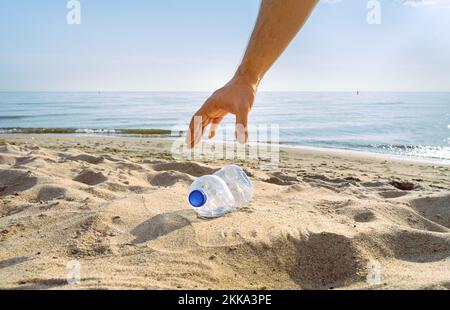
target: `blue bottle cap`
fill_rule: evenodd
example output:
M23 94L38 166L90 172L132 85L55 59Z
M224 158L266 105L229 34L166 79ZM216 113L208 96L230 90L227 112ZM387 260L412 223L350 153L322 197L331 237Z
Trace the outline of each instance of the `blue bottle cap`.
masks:
M199 207L203 206L206 202L207 200L207 196L205 192L201 190L193 190L189 195L189 203L194 207Z

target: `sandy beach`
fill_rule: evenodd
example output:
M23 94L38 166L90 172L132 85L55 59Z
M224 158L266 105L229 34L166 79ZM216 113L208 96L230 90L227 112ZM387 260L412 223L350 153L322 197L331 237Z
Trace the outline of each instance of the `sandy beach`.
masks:
M199 219L186 202L188 186L196 177L213 172L227 162L221 161L177 161L172 158L169 139L147 138L56 135L0 135L0 288L29 289L401 289L450 289L450 166L330 151L291 149L282 149L278 169L263 169L257 161L233 162L244 167L256 189L252 203L240 211L211 220ZM69 266L75 262L80 265L80 283L71 285L67 282Z

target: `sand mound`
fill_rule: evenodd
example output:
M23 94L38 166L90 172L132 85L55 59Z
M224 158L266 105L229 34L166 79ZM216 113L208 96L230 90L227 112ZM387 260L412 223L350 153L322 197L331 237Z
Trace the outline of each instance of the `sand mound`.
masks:
M96 185L104 182L108 179L107 178L102 172L97 172L91 169L85 169L75 177L74 180L75 181L89 185Z
M449 240L446 234L424 231L408 229L395 229L388 233L376 233L370 236L365 234L361 236L372 252L385 257L391 257L400 260L418 263L433 262L445 259L450 256L450 247Z
M39 190L37 196L37 200L42 201L50 201L56 199L60 199L65 197L67 191L65 188L51 185L43 185Z
M367 182L362 182L361 185L365 187L372 188L376 188L385 187L386 185L385 183L377 181L371 181Z
M407 195L408 193L404 191L398 190L389 190L387 191L383 191L379 192L379 195L384 198L389 199L391 199L401 197Z
M180 182L185 184L189 184L193 182L194 178L186 174L175 171L166 171L158 173L157 173L148 177L149 181L151 185L155 186L166 187L174 185Z
M7 165L11 166L15 165L16 162L16 158L12 156L6 155L0 155L0 165Z
M279 236L269 242L250 242L235 246L225 246L220 249L218 256L230 265L236 266L237 272L248 273L248 269L261 277L274 278L279 277L282 273L298 286L304 289L327 289L347 285L361 280L366 273L367 260L354 241L341 235L326 232L304 236L299 239L292 236ZM244 256L252 259L243 260Z
M357 213L354 217L355 222L366 223L373 221L376 219L376 215L371 211L362 211L364 212Z
M75 234L68 247L68 255L75 257L88 257L106 255L111 255L113 252L113 248L111 245L111 238L114 234L114 228L106 221L102 217L97 215L83 217L71 228Z
M56 162L52 159L41 156L35 156L31 157L25 157L17 158L16 167L31 168L41 168L46 169L49 163L54 163Z
M296 181L291 181L277 177L278 176L272 176L267 179L264 180L264 182L272 184L279 185L287 186L292 185L296 183Z
M116 163L116 166L120 169L124 170L128 170L141 171L145 169L140 165L135 163L125 162L124 161Z
M108 154L104 154L106 155L102 155L103 158L109 161L114 162L121 162L122 160L122 159L112 156Z
M161 214L156 215L148 220L140 224L134 228L131 232L136 238L133 241L133 243L141 243L154 240L159 237L167 235L174 231L184 228L191 225L191 220L188 218L193 216L192 211L190 210L182 210L184 211L169 212Z
M450 195L440 195L438 196L434 196L415 199L411 201L411 206L424 217L445 227L450 228Z
M6 170L0 170L0 196L14 194L14 193L24 191L31 188L37 184L38 177L32 176L31 172L23 170L15 169L8 169Z
M324 175L316 174L308 174L310 175L306 175L303 177L305 180L312 181L321 181L326 183L341 184L347 184L351 181L349 179L337 178L331 178Z
M4 144L0 143L0 153L19 153L20 151L20 149L16 146L9 144Z
M298 176L288 174L281 172L273 172L272 175L284 181L289 182L297 183L299 181L297 177Z
M330 233L321 233L319 234L311 234L307 240L303 241L295 241L293 244L295 250L293 258L287 265L290 276L304 287L315 288L327 288L331 286L341 286L361 279L361 274L365 268L366 262L361 253L352 240L341 235Z
M192 162L168 162L166 163L159 163L152 165L153 170L158 171L165 171L169 170L176 171L187 174L192 175L190 176L198 177L203 175L212 174L218 170L207 166Z
M70 154L60 154L60 156L64 158L66 160L74 161L85 162L92 164L98 164L104 161L104 159L103 157L88 155L90 154L82 154L74 156Z

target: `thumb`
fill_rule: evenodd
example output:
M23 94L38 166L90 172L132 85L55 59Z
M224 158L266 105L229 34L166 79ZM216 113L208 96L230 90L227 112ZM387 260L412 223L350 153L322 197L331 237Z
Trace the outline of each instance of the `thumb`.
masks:
M238 142L242 144L246 143L248 140L248 111L244 110L239 112L236 116L236 137Z

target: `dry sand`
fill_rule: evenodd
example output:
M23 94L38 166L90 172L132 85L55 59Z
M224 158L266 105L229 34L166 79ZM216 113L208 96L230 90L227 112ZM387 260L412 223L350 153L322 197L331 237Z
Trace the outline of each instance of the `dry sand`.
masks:
M176 161L171 158L169 141L163 139L26 135L0 135L0 288L35 289L100 289L209 289L390 289L394 288L437 289L450 289L450 167L446 166L321 151L282 149L279 169L264 170L255 162L238 162L250 175L255 188L254 201L241 211L211 220L200 219L187 205L186 196L189 183L200 175L210 173L223 165L222 161L206 162ZM81 282L77 285L67 284L68 264L77 260L81 267ZM397 189L392 181L409 182L415 186L412 190Z

